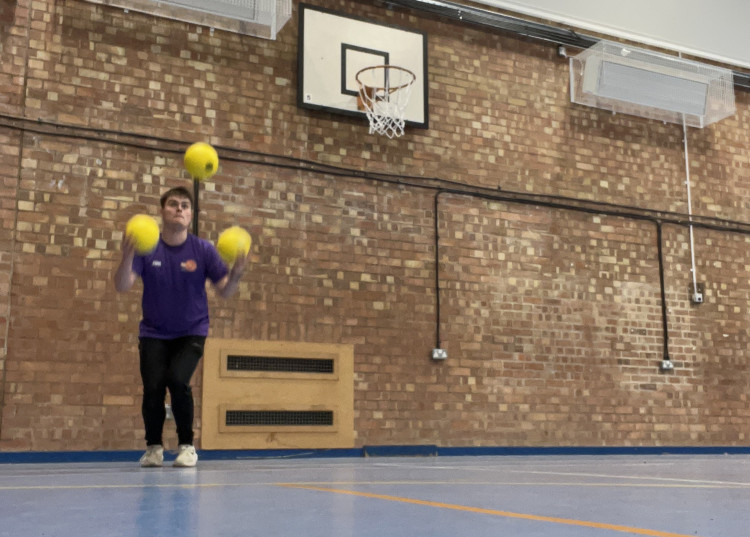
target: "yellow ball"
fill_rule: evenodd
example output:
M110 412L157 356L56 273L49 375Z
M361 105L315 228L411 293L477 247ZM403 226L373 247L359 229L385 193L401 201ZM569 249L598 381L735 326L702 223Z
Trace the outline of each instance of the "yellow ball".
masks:
M159 239L159 228L157 222L153 217L143 214L138 214L129 219L126 226L126 234L134 243L137 255L144 255L152 252L157 246Z
M233 226L223 231L220 235L217 242L217 249L221 257L227 265L232 266L238 257L245 256L249 253L252 242L250 234L245 230L238 226Z
M184 166L193 179L203 180L212 176L217 172L219 164L218 154L212 146L203 142L196 142L189 147L185 152L184 157Z

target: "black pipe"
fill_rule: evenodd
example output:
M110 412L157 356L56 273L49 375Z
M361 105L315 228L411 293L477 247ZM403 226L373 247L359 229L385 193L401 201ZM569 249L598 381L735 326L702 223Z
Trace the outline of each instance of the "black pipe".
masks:
M410 181L404 181L402 177L385 174L376 174L328 165L320 165L313 161L298 160L296 165L258 161L242 158L223 156L224 160L304 171L342 177L355 177L367 180L438 191L435 197L435 219L436 241L438 240L438 196L447 193L509 203L514 203L594 214L612 216L652 222L657 226L660 280L662 303L662 318L664 330L664 359L669 361L667 312L664 280L661 238L661 226L666 223L684 227L692 226L705 229L750 235L747 223L727 221L722 219L681 215L677 213L640 209L641 213L636 212L639 208L550 195L531 195L521 192L494 191L481 187L446 188L430 184L421 184ZM27 119L0 114L0 119L10 120L10 124L0 124L5 127L25 132L32 132L37 134L89 140L142 149L176 153L181 153L185 141L160 139L151 136L64 125L39 120L34 122ZM436 293L438 309L437 348L440 348L440 338L438 251L436 242ZM67 132L52 132L41 129L38 125L47 125L59 128L75 128L77 133ZM107 133L111 135L123 135L145 140L141 143L103 137ZM177 143L180 148L170 149L150 145L145 141ZM407 177L412 180L432 181L438 184L454 184L450 181L435 178ZM277 156L227 148L238 153L250 153L267 157ZM714 222L696 222L695 218L703 218ZM588 203L588 208L572 203ZM95 130L97 134L79 134ZM198 226L194 220L194 230ZM198 209L196 196L196 214Z
M663 339L663 359L665 363L670 361L669 353L668 316L666 300L664 274L662 239L662 224L657 221L657 240L659 269L660 285L662 309Z
M662 223L657 219L640 215L626 214L593 210L585 208L566 206L555 203L534 203L505 199L500 196L481 195L458 191L440 190L434 198L435 212L434 220L435 236L435 265L436 281L435 288L437 315L436 313L437 325L436 329L437 337L437 348L441 348L440 323L440 303L438 242L439 238L438 198L441 194L450 193L457 195L482 198L495 201L503 201L507 203L515 203L540 206L550 208L619 217L650 222L656 226L657 236L657 249L660 290L663 340L663 363L670 362L669 351L668 312L666 300L662 240Z
M244 150L226 146L214 146L228 153L221 156L225 161L307 172L338 177L358 178L378 182L437 191L444 190L455 194L474 195L496 201L544 206L600 214L657 221L685 227L692 227L750 235L750 222L745 222L700 215L691 215L670 211L647 209L633 206L547 194L536 194L470 185L436 177L413 176L368 172L302 159ZM61 124L43 120L35 120L0 114L0 126L24 132L110 144L165 153L183 154L186 141L126 132ZM285 162L274 162L250 158L245 155L281 159ZM175 145L171 148L153 145L157 143ZM139 141L124 140L120 136L125 136ZM54 127L55 131L48 130L43 127ZM244 155L240 157L230 155L232 153Z
M442 191L437 192L434 198L434 229L435 251L435 285L436 307L436 349L441 349L441 321L440 290L440 271L439 248L439 219L438 215L439 205L439 196L445 192L441 190Z

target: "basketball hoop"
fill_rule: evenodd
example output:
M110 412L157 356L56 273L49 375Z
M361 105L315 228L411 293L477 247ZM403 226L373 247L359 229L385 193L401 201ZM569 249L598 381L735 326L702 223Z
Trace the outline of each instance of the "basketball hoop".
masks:
M375 133L393 138L404 134L405 116L405 110L409 100L412 87L416 79L416 75L408 69L391 65L378 65L364 68L356 73L355 78L359 88L358 109L365 112L370 124L370 134Z

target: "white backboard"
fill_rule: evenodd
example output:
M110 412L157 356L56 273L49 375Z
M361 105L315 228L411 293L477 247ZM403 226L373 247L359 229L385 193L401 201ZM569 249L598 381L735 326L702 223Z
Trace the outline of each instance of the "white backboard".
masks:
M428 128L427 46L425 34L364 20L306 4L300 4L299 20L298 81L298 105L304 108L318 109L362 117L366 123L365 113L359 109L357 100L358 90L355 75L362 68L374 65L395 65L412 71L416 76L404 117L408 127Z

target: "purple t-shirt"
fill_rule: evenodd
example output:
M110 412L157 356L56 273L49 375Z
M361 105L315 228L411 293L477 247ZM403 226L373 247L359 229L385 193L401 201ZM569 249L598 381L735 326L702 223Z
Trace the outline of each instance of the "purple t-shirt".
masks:
M206 279L216 283L228 273L228 269L210 242L188 234L187 240L179 246L169 246L160 239L156 249L148 255L134 257L132 270L140 276L144 285L142 303L143 318L140 324L139 337L149 337L161 339L171 339L191 335L208 336L209 318L206 289Z

